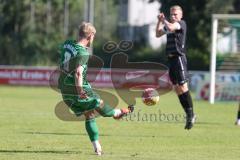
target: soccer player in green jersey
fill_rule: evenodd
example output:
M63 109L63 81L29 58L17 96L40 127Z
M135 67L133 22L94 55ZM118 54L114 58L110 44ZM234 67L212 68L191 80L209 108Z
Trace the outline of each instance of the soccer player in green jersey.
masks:
M133 111L134 107L133 105L127 106L129 108L115 109L104 102L97 93L94 92L86 78L87 66L90 54L87 49L93 41L96 33L96 30L93 25L89 23L84 22L79 26L78 35L78 41L69 40L65 41L61 46L61 55L60 68L61 72L58 81L58 86L61 91L62 95L64 101L70 109L74 112L76 116L83 115L85 116L85 126L90 139L93 145L95 153L98 155L102 155L102 150L101 146L99 142L99 134L95 118L97 112L104 117L112 117L115 119L119 119Z

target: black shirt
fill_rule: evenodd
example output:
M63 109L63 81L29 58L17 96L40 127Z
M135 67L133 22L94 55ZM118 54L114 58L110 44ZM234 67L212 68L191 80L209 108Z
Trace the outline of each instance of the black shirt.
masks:
M181 28L180 29L175 31L176 32L169 33L167 34L167 38L166 53L167 55L171 54L172 55L176 55L178 56L185 55L186 51L185 47L186 35L187 28L186 24L184 20L182 20L177 23L179 23Z

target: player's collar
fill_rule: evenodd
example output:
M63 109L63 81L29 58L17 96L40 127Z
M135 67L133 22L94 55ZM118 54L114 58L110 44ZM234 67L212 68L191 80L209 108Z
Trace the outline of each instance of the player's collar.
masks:
M78 45L86 49L87 50L89 48L85 46L78 42L77 41L77 45Z

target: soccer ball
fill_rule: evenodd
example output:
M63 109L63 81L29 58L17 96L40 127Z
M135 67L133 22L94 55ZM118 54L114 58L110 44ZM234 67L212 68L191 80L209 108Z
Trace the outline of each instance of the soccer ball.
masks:
M155 89L151 88L148 88L144 90L142 95L142 99L143 103L147 105L148 106L152 106L156 104L159 100L159 95L157 91Z

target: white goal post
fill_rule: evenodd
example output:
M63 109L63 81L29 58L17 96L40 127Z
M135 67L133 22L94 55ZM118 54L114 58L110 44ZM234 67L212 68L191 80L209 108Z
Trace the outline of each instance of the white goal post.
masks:
M217 44L217 40L218 24L218 20L225 20L236 19L240 19L240 14L212 14L212 38L211 55L210 73L210 87L209 102L212 104L214 104L215 98L215 92L216 74L216 64Z

